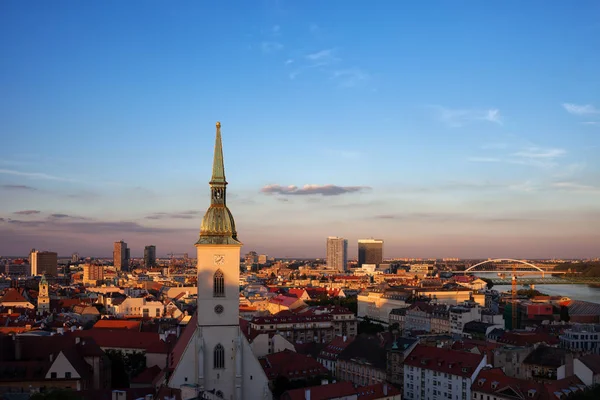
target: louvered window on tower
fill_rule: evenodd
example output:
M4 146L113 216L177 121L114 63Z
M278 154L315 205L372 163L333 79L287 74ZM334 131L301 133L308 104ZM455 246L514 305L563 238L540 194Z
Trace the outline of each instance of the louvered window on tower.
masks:
M213 292L213 297L225 297L225 290L224 275L221 270L217 270L214 275L213 282L214 289Z
M221 344L217 344L219 345L215 346L214 353L213 358L214 356L214 364L213 362L214 369L223 369L225 368L224 363L225 357L224 352L224 348Z

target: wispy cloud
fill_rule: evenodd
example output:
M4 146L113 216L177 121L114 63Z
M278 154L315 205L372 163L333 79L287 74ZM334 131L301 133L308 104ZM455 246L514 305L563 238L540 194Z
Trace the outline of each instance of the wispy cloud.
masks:
M271 29L272 34L275 36L279 36L281 33L281 27L278 25L274 25Z
M468 124L476 122L489 122L501 125L502 123L501 115L499 110L494 108L486 109L452 109L440 106L433 106L437 111L439 119L447 125L451 127L461 127Z
M600 110L594 106L590 104L583 105L579 105L571 103L563 103L562 105L565 109L568 112L575 115L587 115L600 114Z
M284 46L280 43L279 42L267 41L263 41L261 44L261 49L263 53L271 53L276 52L283 49Z
M498 150L505 149L509 146L508 145L507 143L488 143L481 146L481 149L488 150Z
M314 66L323 66L332 64L341 60L336 54L336 50L332 48L330 49L326 49L322 50L312 53L306 55L305 58Z
M600 126L600 122L598 121L584 121L586 122L582 122L582 124L592 126Z
M285 65L289 65L293 63L295 61L292 59L287 59L284 63Z
M34 191L38 190L37 189L33 187L26 185L18 185L6 184L1 186L3 189L12 190Z
M577 192L589 192L600 193L600 187L585 184L575 181L561 181L557 182L550 183L550 187L556 189L572 191Z
M31 215L40 214L41 211L37 210L21 210L23 211L18 211L14 212L14 214L19 215Z
M364 186L339 186L331 184L323 185L305 185L301 188L294 185L284 186L274 184L272 185L268 185L262 188L261 192L269 194L290 195L311 195L334 196L350 193L356 193L371 189L370 187Z
M333 75L333 79L337 81L340 87L355 87L364 84L370 80L370 75L364 71L358 68L349 69L334 71Z
M191 210L190 211L176 212L160 212L154 213L145 217L147 219L155 220L164 219L191 219L196 217L199 213L199 211Z
M44 173L36 172L27 172L15 170L5 169L0 169L0 174L4 174L24 177L32 179L64 181L74 182L74 180L68 178L55 176Z
M50 214L48 218L51 220L64 220L68 219L73 220L87 220L88 218L61 213L52 213L54 214Z
M533 146L500 156L495 156L491 157L487 156L476 156L467 158L468 162L491 163L498 163L502 162L506 163L524 165L528 165L547 168L557 166L557 160L567 154L566 149L556 148L549 148L533 147Z

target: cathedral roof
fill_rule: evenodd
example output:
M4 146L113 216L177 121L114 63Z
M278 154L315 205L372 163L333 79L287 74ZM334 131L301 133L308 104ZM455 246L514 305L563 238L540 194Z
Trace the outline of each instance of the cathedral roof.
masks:
M211 191L211 204L204 216L201 224L200 237L196 245L207 244L241 244L237 239L237 233L234 219L226 204L226 189L227 183L225 177L222 143L220 128L220 122L217 122L212 175L210 183Z

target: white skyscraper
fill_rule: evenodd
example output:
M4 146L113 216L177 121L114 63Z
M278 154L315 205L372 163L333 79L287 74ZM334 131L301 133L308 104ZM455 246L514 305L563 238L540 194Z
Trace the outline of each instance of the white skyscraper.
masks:
M336 270L340 272L345 272L347 269L347 251L348 243L347 239L342 238L338 237L327 237L327 267Z
M170 378L168 386L187 390L193 389L194 398L212 398L232 400L254 399L261 400L269 400L273 397L268 386L268 379L239 327L239 292L240 252L242 244L238 239L233 216L226 204L226 185L220 128L218 121L217 127L212 176L210 183L211 203L202 220L199 240L195 244L197 249L198 297L197 325L187 328L182 335L189 339L180 356L176 345L173 357L180 357ZM186 334L188 328L195 329L192 336Z

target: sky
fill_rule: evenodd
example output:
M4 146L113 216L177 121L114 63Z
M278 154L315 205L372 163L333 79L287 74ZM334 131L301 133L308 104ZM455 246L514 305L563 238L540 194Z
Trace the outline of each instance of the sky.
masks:
M350 258L356 257L357 238L383 238L385 257L448 257L576 258L600 257L600 3L596 1L563 2L533 1L474 2L470 1L294 1L272 0L213 2L179 1L4 1L0 2L0 256L26 255L31 248L98 257L111 257L113 241L127 241L133 256L142 256L144 245L156 244L158 254L193 252L201 221L209 202L209 186L216 121L221 121L229 204L244 248L277 257L324 257L327 235L348 238Z

